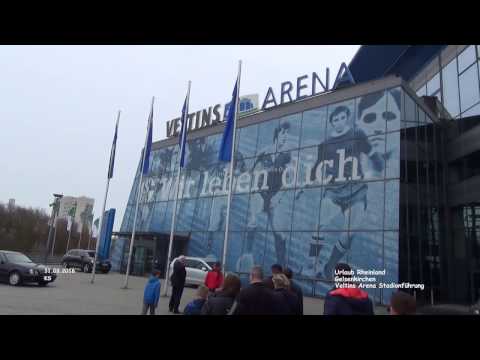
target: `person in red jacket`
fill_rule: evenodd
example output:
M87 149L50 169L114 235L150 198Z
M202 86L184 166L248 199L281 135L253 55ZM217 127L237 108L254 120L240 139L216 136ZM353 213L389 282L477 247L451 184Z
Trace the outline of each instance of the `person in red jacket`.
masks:
M205 279L205 285L211 292L215 292L216 290L217 289L221 287L223 283L223 275L221 271L221 266L220 262L216 262L214 265L213 270L209 271Z

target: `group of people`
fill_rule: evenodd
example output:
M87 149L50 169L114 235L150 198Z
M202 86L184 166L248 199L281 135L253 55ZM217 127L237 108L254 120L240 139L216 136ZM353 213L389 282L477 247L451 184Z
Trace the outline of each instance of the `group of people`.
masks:
M233 274L227 274L224 280L221 271L221 267L218 262L212 271L207 274L205 285L198 288L196 298L185 307L184 315L259 315L263 314L280 315L303 315L303 296L301 288L291 282L292 272L289 268L284 270L279 264L272 265L272 276L264 279L262 267L257 266L253 267L250 274L250 285L242 289L240 278Z
M263 268L255 265L251 270L249 276L249 285L243 288L240 279L237 275L229 273L224 278L220 263L216 263L211 271L207 273L204 284L198 287L195 299L187 304L183 312L184 315L303 315L303 296L302 289L292 280L293 274L292 270L288 268L283 269L278 263L271 266L272 276L264 277ZM327 293L324 303L324 315L374 315L374 305L367 292L357 287L353 282L349 282L347 275L344 282L338 283ZM172 293L169 304L170 312L180 314L179 307L185 281L186 274L185 267L185 259L182 255L175 263L171 278L172 288ZM388 310L391 315L415 315L416 307L415 298L404 292L398 291L392 295ZM156 270L145 286L143 310L141 314L146 314L149 309L150 314L154 314L159 301L160 283L159 279L160 273ZM350 265L343 263L338 263L335 268L335 272L340 274L348 274L351 270Z

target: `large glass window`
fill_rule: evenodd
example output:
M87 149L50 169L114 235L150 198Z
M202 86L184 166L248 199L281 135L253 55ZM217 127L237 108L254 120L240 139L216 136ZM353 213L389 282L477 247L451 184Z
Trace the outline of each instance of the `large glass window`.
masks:
M268 203L266 200L269 196L268 192L263 192L259 193L253 193L250 195L248 215L247 216L247 230L254 231L266 231L267 227L268 217Z
M257 148L257 155L268 154L274 153L276 150L276 131L278 131L279 119L275 120L271 120L258 125L259 129L258 141Z
M266 207L268 224L267 231L291 231L293 206L294 190L289 191L280 191L278 192L270 191L264 199L264 207Z
M427 92L427 89L426 84L422 86L417 90L417 92L416 93L418 97L426 96Z
M195 212L193 218L192 227L192 231L203 231L208 230L208 227L210 218L210 214L212 202L212 198L210 197L208 198L199 198L196 203L196 207Z
M267 274L271 272L270 267L272 264L277 263L283 266L285 266L287 262L287 248L289 244L291 233L289 232L268 232L266 238L265 250L264 257L264 269Z
M387 109L387 97L385 91L369 94L360 98L357 102L357 119L355 124L357 136L363 135L368 136L383 134L386 130L386 124L388 116Z
M186 231L184 232L190 231L194 213L195 211L196 199L191 200L184 200L178 203L177 207L179 207L177 215L176 231L180 231Z
M437 92L440 88L440 73L437 73L436 75L432 77L433 78L429 80L426 85L427 87L427 95L431 96L432 95Z
M458 78L457 75L457 62L455 58L453 61L452 61L442 69L442 84L444 101L444 105L448 112L454 117L458 115L460 111L459 100Z
M388 133L386 139L386 148L384 157L386 166L386 178L398 178L400 175L400 132L396 131L398 132Z
M459 76L460 95L460 99L461 111L466 110L475 104L480 100L479 84L478 73L478 68L475 64Z
M344 231L348 230L349 212L345 211L349 200L351 196L351 188L350 183L339 185L331 185L324 188L321 204L320 215L320 230L325 231L331 231L333 230Z
M301 147L305 147L313 145L317 145L325 141L325 137L327 117L327 107L323 107L316 109L307 111L303 113L301 143Z
M276 151L279 152L295 149L297 149L299 146L301 127L301 123L302 113L282 117L279 122L279 127L275 130L274 137L276 144Z
M404 120L408 122L412 122L416 123L418 122L417 113L417 109L416 104L412 98L406 93L404 93L405 108L404 111L405 113Z
M210 218L209 231L225 231L226 218L227 206L227 196L222 196L220 197L214 197L211 209Z
M248 194L244 195L236 195L232 196L232 199L230 213L230 220L229 231L242 231L245 229L248 210L248 206L249 196Z
M236 130L240 132L239 136L238 149L236 153L237 158L241 154L245 158L255 156L257 144L258 134L258 125L253 125Z
M472 45L470 45L458 55L458 70L460 74L472 64L475 62L476 58L475 47Z
M385 205L384 228L391 230L397 230L399 227L399 208L400 184L398 180L393 180L385 182Z
M315 172L318 167L315 165L317 165L319 149L318 147L311 147L300 150L299 155L299 161L297 173L297 187L312 186L318 186L321 180L316 181L316 177Z
M314 188L312 189L303 189L297 190L295 194L294 213L292 228L293 231L318 231L320 207L321 195L321 188Z
M393 89L387 90L387 113L384 118L386 119L387 132L399 130L401 125L400 122L401 118L402 100L402 95L403 91L399 88L395 88Z
M478 103L478 104L474 106L462 114L462 117L468 117L473 116L480 115L480 103Z
M355 183L352 184L352 193L350 201L350 206L348 210L350 212L349 227L350 230L383 230L383 224L384 192L384 181L377 181L379 182Z
M337 142L345 140L346 137L352 137L351 133L352 133L354 129L355 109L355 100L350 100L339 103L333 104L328 106L327 137L327 142Z

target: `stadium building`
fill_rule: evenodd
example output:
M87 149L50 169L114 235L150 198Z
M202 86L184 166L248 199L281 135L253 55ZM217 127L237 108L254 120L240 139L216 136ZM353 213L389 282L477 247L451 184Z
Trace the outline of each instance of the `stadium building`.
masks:
M420 302L442 302L471 303L479 299L480 277L480 130L479 46L454 45L432 46L362 46L331 89L327 75L300 76L296 81L283 83L279 94L270 88L260 109L255 111L246 99L237 126L237 141L226 269L244 276L254 264L263 266L267 274L274 262L290 267L306 295L321 296L332 286L333 268L338 261L348 262L354 269L378 270L377 287L366 289L377 303L387 303L394 289L387 286L392 283L405 283ZM228 163L218 162L218 152L223 129L219 108L214 107L191 115L185 167L182 171L173 253L222 260L227 202ZM155 262L164 268L168 246L173 204L176 158L178 152L177 119L168 123L169 138L153 143L150 172L144 179L134 251L133 274L146 274ZM139 164L112 256L116 270L125 271L131 234L139 174Z

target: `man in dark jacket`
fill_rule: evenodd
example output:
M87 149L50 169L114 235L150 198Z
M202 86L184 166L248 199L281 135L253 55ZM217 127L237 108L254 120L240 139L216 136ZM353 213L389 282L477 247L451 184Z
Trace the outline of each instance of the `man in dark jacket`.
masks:
M272 291L263 281L263 269L259 266L254 266L251 271L250 276L250 285L241 290L234 305L234 310L231 312L235 315L262 315L275 314L276 312L273 289Z
M347 279L346 281L341 281L337 282L335 288L328 292L324 304L324 315L374 315L373 304L369 298L368 293L358 288ZM348 264L338 263L335 268L335 276L348 278L352 276L353 272Z
M172 287L172 292L169 304L169 311L178 314L180 313L178 309L183 291L185 283L186 275L185 262L185 258L182 254L174 263L173 272L170 279Z
M284 273L290 282L290 291L291 291L296 294L296 295L298 299L298 305L297 314L299 315L303 315L303 293L302 289L298 285L293 282L293 271L289 268L284 269Z

